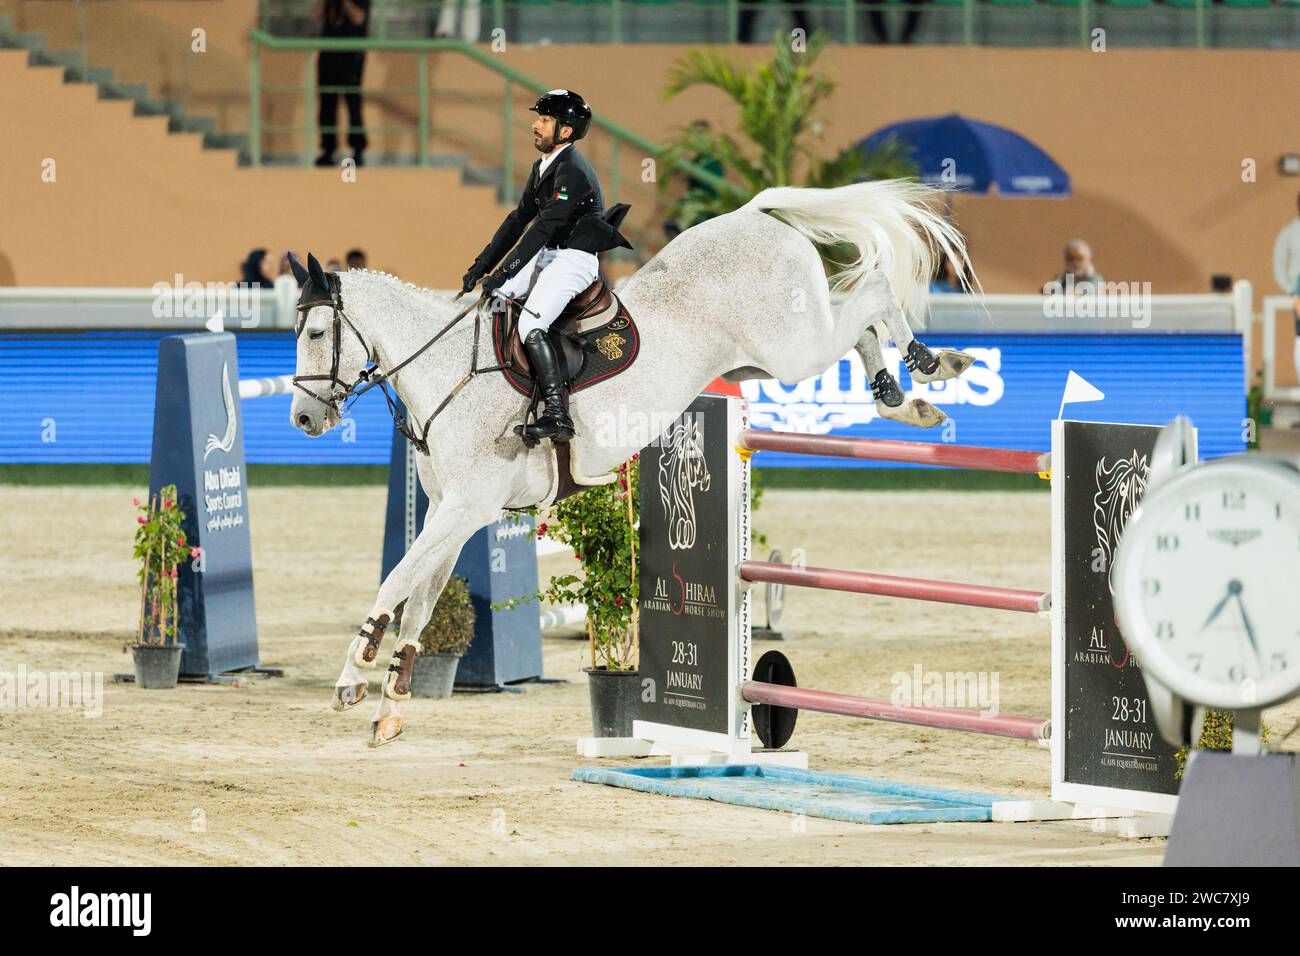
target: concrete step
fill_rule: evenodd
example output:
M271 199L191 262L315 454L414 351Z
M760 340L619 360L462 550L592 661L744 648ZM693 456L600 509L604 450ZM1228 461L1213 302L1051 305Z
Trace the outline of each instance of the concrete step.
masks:
M123 100L140 101L148 98L148 90L144 84L127 84L111 81L99 85L99 95L101 99L112 100Z
M167 111L170 118L169 131L174 132L197 133L203 135L205 147L207 146L207 137L217 132L217 121L215 117L205 116L197 116Z
M0 41L5 47L13 49L25 49L35 53L45 52L47 48L46 38L39 34L25 34L6 32Z

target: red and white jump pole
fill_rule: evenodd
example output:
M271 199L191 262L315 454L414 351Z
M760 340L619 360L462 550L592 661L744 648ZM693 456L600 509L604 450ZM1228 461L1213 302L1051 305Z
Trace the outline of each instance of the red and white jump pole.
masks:
M895 597L940 603L982 607L1031 613L1043 612L1050 609L1051 595L1040 591L959 583L819 567L802 567L758 561L743 561L739 568L740 577L746 581Z
M1006 715L986 716L977 711L955 709L896 705L888 701L750 680L741 685L741 697L749 703L796 710L806 710L941 729L962 731L1038 741L1050 739L1050 720Z
M752 450L765 450L819 456L946 466L988 471L1037 474L1049 472L1051 467L1050 454L1028 451L836 436L810 435L746 429L740 435L741 447Z

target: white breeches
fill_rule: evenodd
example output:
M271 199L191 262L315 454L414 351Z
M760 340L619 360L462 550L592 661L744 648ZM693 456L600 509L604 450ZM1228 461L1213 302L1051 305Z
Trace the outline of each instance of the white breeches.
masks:
M596 255L579 250L542 248L522 269L500 287L501 292L514 300L526 295L525 308L519 321L519 335L522 341L533 329L548 329L566 305L596 279L599 271L599 262ZM540 270L534 283L534 270Z

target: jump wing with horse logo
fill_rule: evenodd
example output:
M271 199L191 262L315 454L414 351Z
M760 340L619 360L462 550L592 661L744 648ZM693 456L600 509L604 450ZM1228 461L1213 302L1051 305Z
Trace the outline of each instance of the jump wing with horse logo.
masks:
M225 452L229 452L233 446L237 425L237 411L228 373L228 363L223 363L222 382L223 400L227 418L227 424L223 435L220 439L214 434L208 434L204 456L205 461L212 452L218 450Z

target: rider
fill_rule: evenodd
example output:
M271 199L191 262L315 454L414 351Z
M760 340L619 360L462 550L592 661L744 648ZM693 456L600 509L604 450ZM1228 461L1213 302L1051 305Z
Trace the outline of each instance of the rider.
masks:
M527 294L519 320L518 333L544 401L544 411L523 433L532 441L548 438L566 443L575 431L567 410L559 360L546 332L566 305L595 281L599 272L598 253L620 246L632 248L617 228L628 207L620 203L603 216L604 198L596 173L573 144L586 135L593 113L582 97L569 89L547 91L530 109L539 115L532 125L535 148L543 154L531 170L517 207L509 214L464 276L462 292L468 292L483 278L483 293L517 299ZM489 274L508 251L507 262Z

